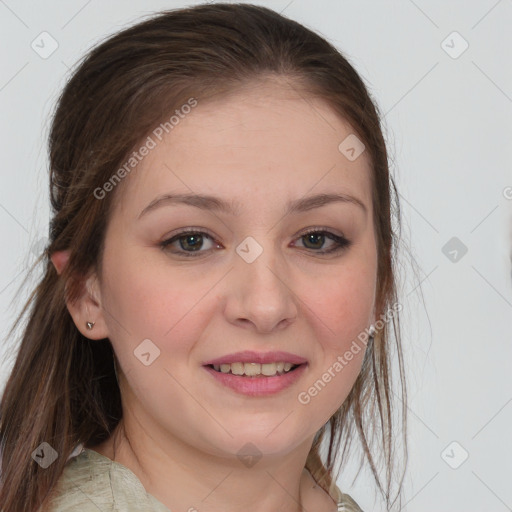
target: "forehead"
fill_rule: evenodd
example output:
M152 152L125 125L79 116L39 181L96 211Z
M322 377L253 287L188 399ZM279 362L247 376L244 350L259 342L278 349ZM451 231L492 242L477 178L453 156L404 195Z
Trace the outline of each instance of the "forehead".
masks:
M348 136L354 136L354 129L322 100L300 93L297 88L285 84L263 83L246 87L220 99L203 101L196 97L197 105L174 119L174 125L150 133L152 147L123 184L122 209L138 208L138 212L158 194L173 192L215 194L242 206L251 204L251 197L261 205L267 201L295 198L310 193L337 191L355 195L368 204L371 198L370 183L371 168L366 150L352 162L338 148Z

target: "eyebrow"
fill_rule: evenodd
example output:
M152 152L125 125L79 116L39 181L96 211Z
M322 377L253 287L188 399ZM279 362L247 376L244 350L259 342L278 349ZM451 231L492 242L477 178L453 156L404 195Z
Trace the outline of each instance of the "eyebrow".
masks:
M239 215L241 204L233 200L227 201L217 197L209 195L193 194L165 194L157 197L144 208L139 215L139 219L148 212L165 205L177 205L181 204L193 206L203 210L211 210L233 215ZM359 207L367 214L367 206L358 198L348 194L333 194L322 193L298 199L288 203L285 215L301 213L307 211L334 203L342 203L353 204Z

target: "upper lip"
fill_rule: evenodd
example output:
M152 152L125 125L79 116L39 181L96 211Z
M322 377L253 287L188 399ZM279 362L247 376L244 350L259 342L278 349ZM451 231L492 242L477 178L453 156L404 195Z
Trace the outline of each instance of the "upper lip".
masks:
M235 362L249 363L253 362L263 364L268 363L287 362L293 364L302 364L308 361L304 358L292 353L281 351L264 352L246 351L242 351L223 356L207 361L202 365L215 365L237 363Z

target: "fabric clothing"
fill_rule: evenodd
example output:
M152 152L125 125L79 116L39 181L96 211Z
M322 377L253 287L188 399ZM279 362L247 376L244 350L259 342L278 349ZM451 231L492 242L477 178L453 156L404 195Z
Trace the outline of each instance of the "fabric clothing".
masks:
M88 512L171 512L168 508L147 492L138 478L132 471L125 466L91 449L84 448L76 455L71 455L58 482L56 490L56 496L51 503L51 512L69 512L73 511ZM330 494L338 504L338 512L363 512L350 496L342 493L337 486L332 486L334 492Z

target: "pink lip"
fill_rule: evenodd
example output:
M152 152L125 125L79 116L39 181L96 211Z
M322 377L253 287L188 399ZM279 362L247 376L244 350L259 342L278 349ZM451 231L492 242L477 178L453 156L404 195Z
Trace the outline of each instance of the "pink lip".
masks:
M297 355L288 352L278 351L266 352L242 351L217 358L203 363L204 366L211 365L229 364L238 362L247 363L253 362L262 364L266 363L281 362L288 362L292 364L300 364L307 363L307 360Z
M295 369L282 375L270 376L259 376L255 377L239 376L227 373L222 373L215 370L209 366L204 366L205 370L209 372L218 382L230 388L236 392L248 396L261 396L274 394L290 386L300 378L308 365L302 364Z

